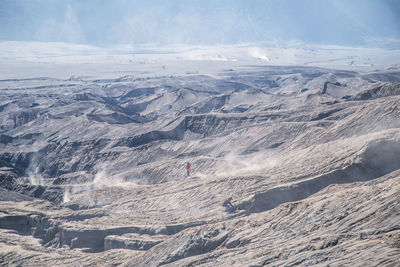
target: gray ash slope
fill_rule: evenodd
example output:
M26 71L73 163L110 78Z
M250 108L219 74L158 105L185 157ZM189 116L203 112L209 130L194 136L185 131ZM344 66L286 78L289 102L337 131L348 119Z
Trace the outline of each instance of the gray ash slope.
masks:
M353 265L396 266L400 264L400 212L398 206L400 199L400 74L394 70L364 73L309 67L244 66L209 75L153 76L148 78L131 76L109 79L72 78L67 80L47 78L0 80L0 186L0 261L3 265L52 266L56 265L103 266L227 266L309 266L346 266ZM231 195L238 210L231 214L224 213L221 202ZM192 162L193 172L191 179L184 176L186 161ZM93 207L93 196L97 191L99 206Z

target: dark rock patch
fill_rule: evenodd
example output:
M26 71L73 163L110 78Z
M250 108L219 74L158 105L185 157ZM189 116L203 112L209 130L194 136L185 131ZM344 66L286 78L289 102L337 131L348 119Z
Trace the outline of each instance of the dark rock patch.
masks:
M325 119L332 115L333 114L342 110L343 109L334 109L332 110L331 110L324 112L319 113L318 115L313 118L312 117L310 121L315 121Z
M390 96L395 96L400 95L400 82L395 82L391 83L387 83L385 84L372 89L361 92L350 98L350 100L369 100Z
M61 203L63 196L63 192L62 188L55 186L51 186L33 185L26 183L15 174L11 173L6 173L2 172L0 175L0 187L8 191L11 191L23 195L27 197L45 199L50 201L54 203ZM17 195L8 193L8 198L13 196L17 197Z
M153 142L160 141L170 140L174 140L178 141L183 139L184 133L183 129L179 127L176 128L170 131L153 131L140 135L129 138L123 139L116 144L115 146L119 146L136 147L148 144Z
M326 94L327 92L327 90L328 84L332 84L336 86L342 86L341 83L337 82L333 83L328 81L326 81L323 86L323 88L321 94Z
M0 143L4 144L8 145L7 144L12 142L13 141L13 137L7 135L1 134L0 137Z

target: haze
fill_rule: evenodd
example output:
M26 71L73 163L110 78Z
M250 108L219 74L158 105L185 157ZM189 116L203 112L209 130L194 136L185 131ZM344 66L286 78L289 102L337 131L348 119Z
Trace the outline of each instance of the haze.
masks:
M265 1L233 1L229 0L215 1L163 1L159 0L139 1L117 0L113 1L97 0L80 1L76 0L63 1L51 0L1 0L0 5L0 41L21 41L66 42L105 46L121 44L142 45L171 45L176 44L205 45L259 43L267 43L282 46L289 44L307 43L325 45L383 47L400 48L400 2L393 0L376 1L372 0L353 0L349 1L337 0L318 1L314 0L298 1L291 0L279 1L275 0Z

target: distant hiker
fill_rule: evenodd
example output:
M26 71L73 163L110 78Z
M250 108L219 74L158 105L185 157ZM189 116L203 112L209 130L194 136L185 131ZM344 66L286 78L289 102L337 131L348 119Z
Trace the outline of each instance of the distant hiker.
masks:
M94 201L94 207L97 207L98 203L98 194L99 193L95 192L93 197Z
M188 162L186 164L187 175L189 178L192 168L191 164Z
M234 208L233 204L231 203L232 199L232 197L229 197L229 198L225 200L222 204L222 206L224 206L225 207L227 212L232 212Z

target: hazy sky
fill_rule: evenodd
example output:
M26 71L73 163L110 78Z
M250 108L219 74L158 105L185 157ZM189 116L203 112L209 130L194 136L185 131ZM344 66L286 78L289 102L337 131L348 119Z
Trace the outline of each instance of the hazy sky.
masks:
M195 44L199 45L274 42L284 44L290 41L297 41L316 44L322 44L368 46L380 46L387 44L400 48L400 1L396 0L230 0L60 0L0 0L0 40L73 42L97 45L132 44L154 44L158 45L175 44Z

